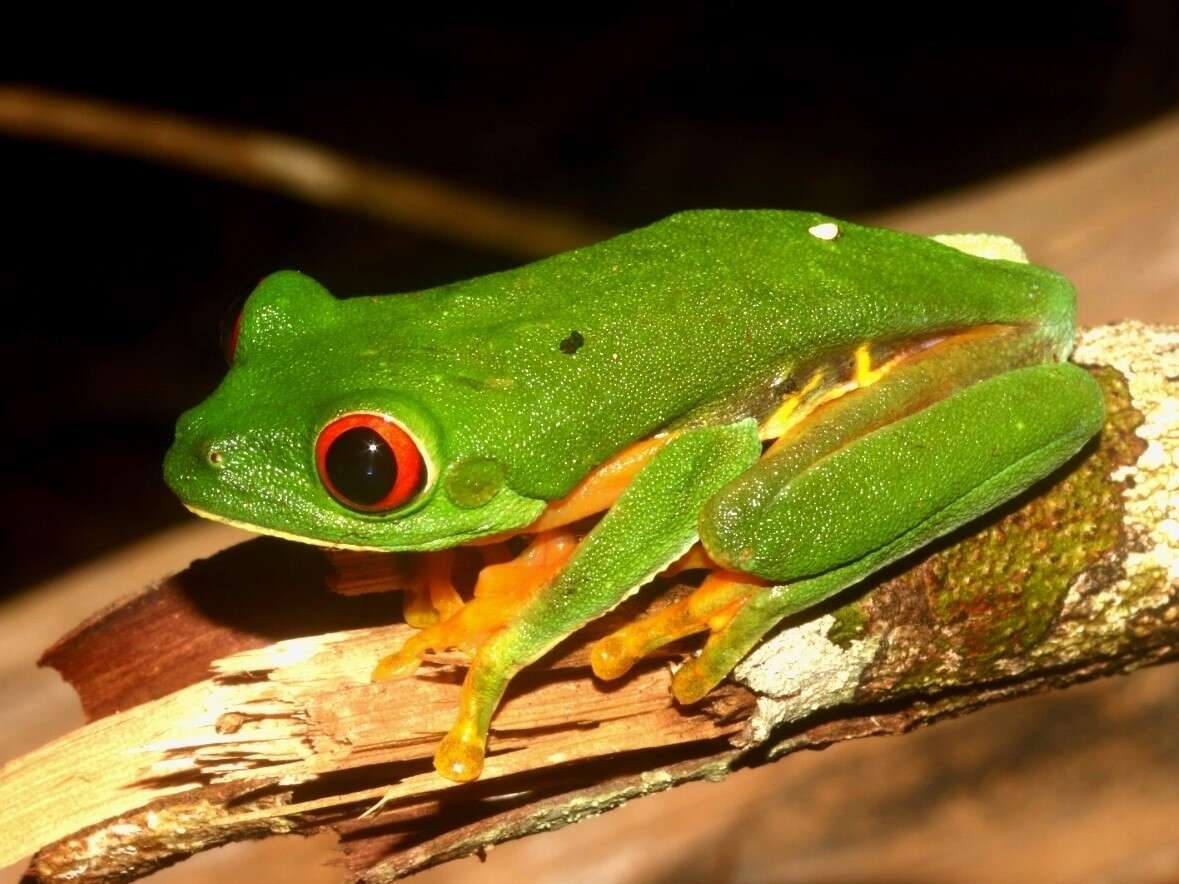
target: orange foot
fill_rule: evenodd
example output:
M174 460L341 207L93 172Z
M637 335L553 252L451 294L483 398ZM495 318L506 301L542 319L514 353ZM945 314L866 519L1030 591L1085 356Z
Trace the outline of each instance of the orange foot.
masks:
M408 639L401 649L379 661L372 674L373 681L387 681L413 675L425 654L457 648L472 657L488 637L512 620L521 607L565 565L577 545L577 538L571 531L553 530L537 534L520 555L509 561L485 565L479 572L472 600L453 609L449 614ZM427 567L442 567L432 559L439 553L429 554Z
M404 581L405 598L403 604L403 612L406 623L416 628L425 628L454 615L463 605L463 601L454 585L453 574L455 559L453 550L448 549L414 555L411 559L410 570Z
M710 632L710 642L722 633L752 595L764 586L764 582L751 575L719 569L710 573L701 585L687 597L620 629L596 642L591 651L591 665L596 675L605 680L616 679L628 672L638 661L664 645L689 635L706 631ZM678 701L691 702L698 698L693 667L684 666L676 675L672 688Z

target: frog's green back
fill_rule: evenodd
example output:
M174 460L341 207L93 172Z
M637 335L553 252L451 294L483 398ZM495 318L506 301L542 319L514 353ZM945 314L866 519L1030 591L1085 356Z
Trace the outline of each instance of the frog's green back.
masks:
M357 339L370 339L378 352L369 368L375 383L401 391L443 418L450 455L486 456L509 465L508 483L520 494L550 499L566 492L591 468L621 447L768 377L782 377L817 353L845 351L868 339L899 338L986 323L1038 323L1059 359L1067 355L1073 332L1073 290L1067 279L1042 267L972 257L923 237L838 222L839 237L828 241L809 232L826 216L786 211L696 211L681 214L617 238L512 270L409 295L343 301L339 317Z
M165 467L167 481L185 503L202 514L306 540L378 549L434 549L527 525L596 466L632 441L667 427L732 422L744 416L761 416L821 366L846 360L863 342L884 346L986 323L1031 326L1036 361L1065 357L1073 337L1073 292L1066 279L1042 267L975 257L922 237L853 225L809 213L708 211L682 214L615 239L509 271L411 294L337 299L302 274L286 272L267 277L246 302L234 364L216 392L181 418ZM425 491L391 512L360 512L343 505L325 487L316 463L317 440L328 423L355 413L382 414L404 425L425 457ZM828 240L810 229L837 225L839 236Z

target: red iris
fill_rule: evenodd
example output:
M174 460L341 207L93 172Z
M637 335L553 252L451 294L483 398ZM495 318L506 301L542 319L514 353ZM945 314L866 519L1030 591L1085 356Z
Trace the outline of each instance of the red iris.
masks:
M229 365L233 365L240 337L245 306L248 296L244 295L239 295L228 302L222 311L218 328L218 336L221 350Z
M333 420L321 431L316 444L316 462L321 481L332 496L347 507L364 512L386 512L404 504L420 490L425 477L424 459L412 437L397 423L381 415L363 412L346 415Z
M234 319L227 336L224 337L223 346L225 356L229 364L233 364L240 336L241 330L243 311L239 311Z

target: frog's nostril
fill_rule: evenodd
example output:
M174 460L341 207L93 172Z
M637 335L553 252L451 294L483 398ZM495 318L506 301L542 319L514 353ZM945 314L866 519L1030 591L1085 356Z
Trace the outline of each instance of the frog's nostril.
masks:
M167 451L164 462L164 474L167 484L184 500L188 500L192 491L204 480L210 479L209 473L211 469L219 470L224 457L223 449L216 445L210 445L201 441L178 439ZM211 457L215 450L217 453L216 457Z
M201 442L198 446L199 457L211 466L219 469L223 464L225 459L223 447L213 441L206 440Z

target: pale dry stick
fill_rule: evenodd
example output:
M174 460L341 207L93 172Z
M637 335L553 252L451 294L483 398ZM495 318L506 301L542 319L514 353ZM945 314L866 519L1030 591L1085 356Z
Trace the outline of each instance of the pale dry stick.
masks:
M101 100L71 96L32 87L0 86L0 134L59 142L143 159L283 193L318 205L352 210L417 230L525 258L535 258L604 239L614 232L603 226L591 224L564 214L461 188L417 172L366 162L297 138L264 131L214 124L167 112L141 109Z

